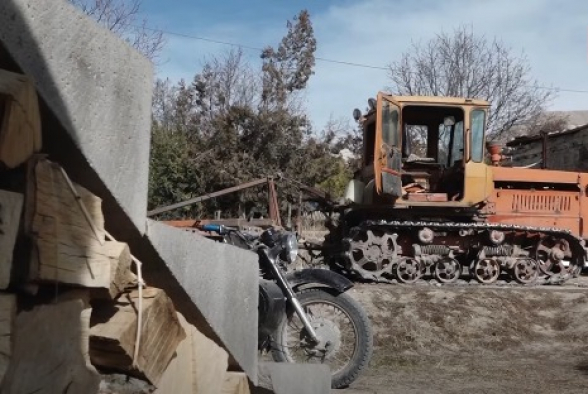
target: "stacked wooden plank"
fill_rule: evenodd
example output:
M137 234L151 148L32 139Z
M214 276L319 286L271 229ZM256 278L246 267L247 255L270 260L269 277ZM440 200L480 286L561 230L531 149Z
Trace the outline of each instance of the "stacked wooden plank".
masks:
M90 364L88 356L87 337L89 318L92 309L80 297L62 301L58 299L50 304L37 305L32 310L19 312L12 327L12 348L7 370L0 387L0 391L4 393L48 393L53 392L90 393L95 392L100 380L98 373Z
M36 153L41 150L41 123L36 93L33 84L24 76L0 70L0 393L98 393L102 374L113 372L142 379L155 387L158 393L249 393L246 375L227 371L227 352L201 333L175 310L172 300L161 289L145 287L134 270L134 258L127 244L113 239L106 231L101 199L70 179L61 166Z
M128 246L123 243L105 240L104 219L101 209L101 200L80 186L69 183L67 176L59 165L46 160L35 160L28 181L26 216L31 221L25 225L30 231L33 241L33 250L29 272L29 280L37 282L47 282L81 286L102 291L114 299L126 288L137 282L131 270L131 256Z
M19 296L18 292L0 296L0 330L6 333L10 343L0 345L8 349L3 355L0 371L8 371L0 387L0 392L20 393L70 387L75 388L74 392L96 392L100 379L95 367L118 371L143 378L155 386L175 354L177 346L186 335L176 316L173 304L162 290L149 288L143 289L141 303L137 299L137 276L131 271L132 259L128 244L106 239L100 199L78 185L72 183L59 165L42 158L29 159L25 194L0 191L2 224L9 227L0 236L3 249L0 284L4 290L18 290L25 286L32 295L27 298L30 310L16 311L16 300ZM27 240L27 251L15 249L19 235ZM136 343L139 316L143 318L140 329L141 341ZM26 376L43 376L43 380L30 379ZM25 275L11 275L24 269ZM20 214L25 199L24 214Z
M117 303L97 309L92 315L90 338L91 357L93 364L109 369L114 369L147 379L152 383L157 384L180 343L186 336L185 332L176 316L171 301L162 290L153 288L144 289L142 307L138 302L138 292L134 291L120 298ZM136 312L140 307L143 312L140 347L137 360L134 357L138 314Z
M32 81L25 76L0 69L0 160L7 168L14 168L23 163L34 153L41 149L41 123L37 95Z
M164 373L154 394L181 393L208 394L250 394L248 379L244 373L227 371L228 363L228 354L214 342L205 336L192 325L188 324L182 315L178 312L178 317L188 336L179 345L177 351L177 357L172 360Z

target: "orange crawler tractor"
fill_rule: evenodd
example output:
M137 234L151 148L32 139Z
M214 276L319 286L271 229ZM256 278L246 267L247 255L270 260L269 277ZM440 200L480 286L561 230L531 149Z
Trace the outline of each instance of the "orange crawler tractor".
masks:
M380 92L377 99L369 99L370 110L365 114L355 109L354 116L363 127L364 139L363 166L348 187L347 197L352 203L344 206L324 245L328 263L347 274L368 280L408 283L435 278L438 282L447 283L474 279L485 284L516 281L523 284L540 283L561 283L579 274L586 259L585 240L588 234L588 174L501 166L502 157L499 146L486 145L485 139L489 105L486 101L460 98L391 96Z

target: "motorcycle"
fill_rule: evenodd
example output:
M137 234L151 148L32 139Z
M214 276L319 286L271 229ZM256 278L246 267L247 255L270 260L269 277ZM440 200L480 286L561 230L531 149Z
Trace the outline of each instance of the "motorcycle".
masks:
M260 234L246 233L238 229L220 225L206 224L200 229L220 235L222 242L256 252L259 258L260 275L258 341L259 351L270 353L276 362L306 362L327 364L331 370L331 388L344 388L355 380L368 365L373 351L373 340L371 324L362 306L346 292L353 287L353 283L343 276L332 271L320 269L305 269L286 273L287 266L294 263L298 254L298 245L295 233L268 228Z

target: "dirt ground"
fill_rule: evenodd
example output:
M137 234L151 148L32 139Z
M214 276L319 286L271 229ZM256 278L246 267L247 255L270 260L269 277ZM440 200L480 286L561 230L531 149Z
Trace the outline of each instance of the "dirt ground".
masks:
M347 390L332 390L338 394L415 393L588 393L588 289L573 285L518 288L509 287L495 288L470 286L445 288L430 285L414 286L375 284L358 284L350 293L366 306L374 326L375 353L369 370ZM575 282L588 283L588 277Z

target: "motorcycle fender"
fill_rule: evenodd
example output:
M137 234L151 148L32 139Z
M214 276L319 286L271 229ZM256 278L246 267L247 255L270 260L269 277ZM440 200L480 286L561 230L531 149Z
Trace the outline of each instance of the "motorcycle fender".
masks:
M298 271L294 271L286 275L286 278L294 290L300 287L308 288L319 287L327 287L332 289L339 293L343 293L353 287L353 283L348 279L342 275L332 271L323 269L305 269Z

